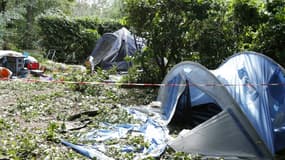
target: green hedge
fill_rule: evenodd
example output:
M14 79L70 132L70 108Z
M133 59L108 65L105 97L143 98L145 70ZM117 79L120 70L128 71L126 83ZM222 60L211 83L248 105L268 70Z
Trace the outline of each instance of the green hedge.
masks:
M78 18L72 19L74 18L64 17L47 16L38 18L38 24L40 27L41 47L45 49L47 54L50 49L56 50L56 60L60 62L71 63L81 63L86 60L86 59L91 53L98 39L104 33L108 32L112 32L120 28L122 26L118 24L120 23L112 22L99 23L98 19L94 18Z
M105 21L107 22L102 22L99 24L97 29L99 34L102 35L105 33L109 32L113 32L123 27L123 25L116 21Z

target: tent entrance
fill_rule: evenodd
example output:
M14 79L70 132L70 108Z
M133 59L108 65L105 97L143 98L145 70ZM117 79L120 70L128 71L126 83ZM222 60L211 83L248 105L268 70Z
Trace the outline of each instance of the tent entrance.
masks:
M191 102L190 87L185 87L185 89L179 98L178 101L174 115L169 124L170 130L174 129L175 130L180 129L178 128L185 129L192 129L206 121L216 115L220 113L222 110L220 106L214 103L207 103L194 106L192 106Z
M179 128L184 129L192 129L206 121L216 115L222 111L222 109L217 105L213 103L207 103L209 104L205 104L193 107L187 107L190 109L185 109L184 112L178 111L176 110L172 119L170 123L169 122L170 129L175 129L175 130Z

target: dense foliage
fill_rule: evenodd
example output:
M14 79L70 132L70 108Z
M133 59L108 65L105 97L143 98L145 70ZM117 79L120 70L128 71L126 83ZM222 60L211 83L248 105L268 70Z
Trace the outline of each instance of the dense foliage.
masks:
M246 50L251 50L265 54L271 57L282 65L285 65L284 56L285 12L284 6L285 1L281 0L263 1L265 0L231 0L227 1L219 0L179 0L175 1L171 0L130 0L118 1L104 0L82 1L66 0L61 1L49 0L34 0L30 1L6 0L0 0L0 47L6 49L23 49L32 48L59 49L52 44L61 41L58 46L63 46L57 52L64 53L64 57L71 54L82 58L89 54L90 48L94 48L94 43L98 37L96 31L101 35L106 32L114 31L122 26L121 24L127 25L134 32L138 35L144 37L147 41L147 47L140 56L136 58L145 72L141 73L139 80L146 81L160 81L171 67L181 61L190 60L197 61L210 68L215 68L227 57L235 53ZM46 29L37 25L36 20L50 15L62 17L60 21L69 25L62 28L63 33L55 33L61 31L50 26ZM76 27L69 23L80 22L65 17L65 15L77 17L88 16L95 16L101 18L96 24L82 19L82 23L90 23L88 24L80 24L81 27ZM55 29L53 38L58 34L57 40L53 42L47 41L45 34L51 32L51 29ZM49 30L49 32L44 33L43 30ZM42 33L40 38L38 32ZM62 42L63 39L69 41ZM67 28L72 28L72 31Z
M99 37L97 30L98 20L90 18L72 19L65 17L44 16L38 19L38 23L41 30L40 34L42 39L41 46L45 49L47 53L52 50L55 50L55 55L54 59L58 61L62 62L71 63L69 62L77 63L82 62L88 57L92 50L96 41Z
M41 47L48 53L52 50L56 52L54 59L60 62L71 63L80 63L84 62L91 53L99 37L103 34L107 32L113 32L122 27L122 25L115 21L101 22L96 18L80 17L82 18L72 18L65 16L56 16L43 16L38 18L38 22L40 30Z
M165 0L126 0L126 10L128 14L127 18L129 25L134 27L138 34L146 38L148 48L144 51L143 55L138 58L147 74L155 68L159 69L160 74L155 74L159 82L164 76L167 70L179 62L185 60L192 60L197 61L210 68L216 68L225 58L234 53L246 50L252 50L263 53L273 58L283 65L285 65L284 56L285 38L284 26L285 22L284 1L280 0L274 0L269 2L265 2L260 0L234 0L228 1L212 0L208 1L194 0L179 0L175 1Z
M260 25L260 26L257 31L258 33L255 40L253 49L261 52L271 57L279 63L284 66L285 66L285 1L283 0L275 0L270 3L267 4L265 9L266 11L264 16L266 21Z
M38 37L38 29L35 21L37 16L41 14L52 12L57 13L69 13L74 0L60 0L62 1L54 0L20 0L22 1L16 0L0 0L0 33L2 33L0 36L0 48L14 49L21 48L27 49L31 48L35 48L37 45Z

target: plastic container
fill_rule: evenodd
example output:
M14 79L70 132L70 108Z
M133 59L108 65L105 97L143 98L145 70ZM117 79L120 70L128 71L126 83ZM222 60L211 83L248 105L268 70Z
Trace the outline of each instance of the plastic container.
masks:
M39 63L37 62L29 62L31 63L27 63L27 67L26 65L27 69L32 70L38 70L39 68Z

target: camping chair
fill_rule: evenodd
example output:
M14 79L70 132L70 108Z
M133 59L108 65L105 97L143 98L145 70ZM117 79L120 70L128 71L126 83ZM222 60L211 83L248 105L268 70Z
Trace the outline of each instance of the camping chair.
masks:
M51 59L53 62L56 56L56 50L54 49L49 49L47 55L46 53L46 58Z

